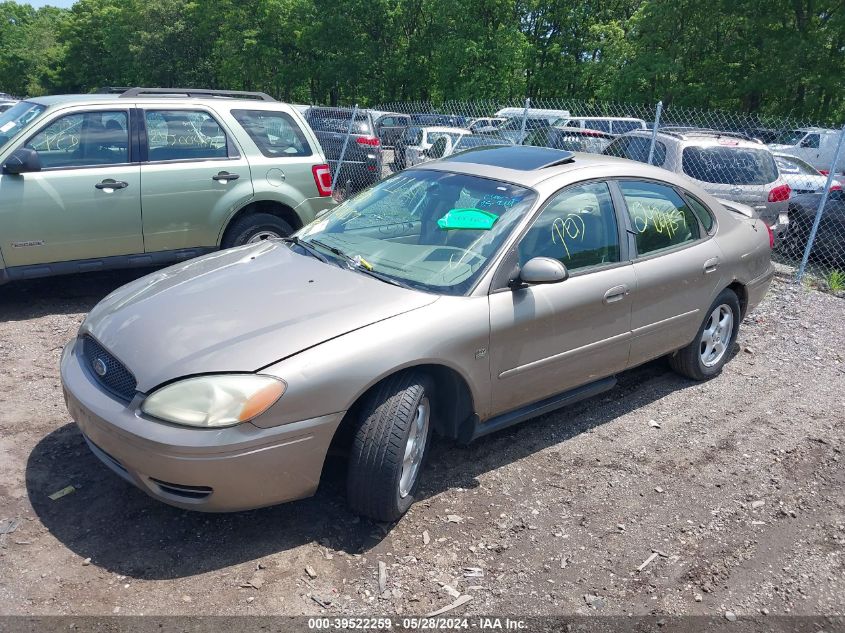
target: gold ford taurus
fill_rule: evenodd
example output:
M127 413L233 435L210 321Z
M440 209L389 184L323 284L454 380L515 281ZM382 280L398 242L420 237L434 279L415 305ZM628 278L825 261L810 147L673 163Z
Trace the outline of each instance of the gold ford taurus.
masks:
M94 308L64 352L61 371L68 406L93 451L114 472L161 501L195 510L230 511L269 505L311 495L318 484L327 449L333 440L349 449L348 496L352 509L379 520L397 520L412 503L432 433L465 442L613 387L617 373L666 354L677 372L697 381L716 375L728 359L743 316L760 302L773 276L770 229L745 206L727 207L681 176L626 160L533 147L480 148L404 171L351 199L291 237L227 250L156 272L115 291Z

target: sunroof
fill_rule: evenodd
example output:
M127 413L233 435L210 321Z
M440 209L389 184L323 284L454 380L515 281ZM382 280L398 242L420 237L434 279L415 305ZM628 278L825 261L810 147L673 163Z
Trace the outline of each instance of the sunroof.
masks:
M501 146L497 147L482 147L471 149L449 157L447 161L479 164L517 170L529 171L543 168L572 161L575 157L572 152L543 147L525 146Z

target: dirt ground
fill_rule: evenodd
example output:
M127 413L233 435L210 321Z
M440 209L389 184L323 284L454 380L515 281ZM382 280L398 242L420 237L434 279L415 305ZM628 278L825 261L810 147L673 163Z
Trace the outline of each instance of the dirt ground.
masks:
M438 442L423 473L422 498L397 525L374 524L354 517L344 506L341 461L333 461L315 498L268 509L229 515L204 515L171 508L151 499L114 476L90 454L64 408L58 373L59 352L91 307L109 291L141 273L119 273L30 282L0 288L0 530L18 527L0 538L0 614L425 614L453 603L459 595L472 598L449 614L690 614L711 615L842 614L845 610L845 317L844 300L777 281L765 302L744 321L735 356L720 377L699 385L675 376L662 361L620 375L620 385L604 395L483 439L466 449ZM70 485L76 490L54 501L47 496Z

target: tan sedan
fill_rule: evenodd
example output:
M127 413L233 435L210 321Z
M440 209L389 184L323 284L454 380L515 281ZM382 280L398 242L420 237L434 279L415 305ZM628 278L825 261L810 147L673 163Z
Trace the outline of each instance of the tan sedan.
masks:
M348 496L352 509L379 520L397 520L413 501L432 433L466 442L613 387L617 373L666 354L676 371L696 381L716 375L729 358L743 316L760 302L771 281L771 230L747 208L735 204L731 210L682 176L627 160L534 147L499 147L472 150L401 172L354 197L290 238L230 249L151 274L114 292L94 308L64 352L61 370L68 406L94 453L115 473L163 502L200 511L230 511L271 505L314 493L330 443L348 449Z

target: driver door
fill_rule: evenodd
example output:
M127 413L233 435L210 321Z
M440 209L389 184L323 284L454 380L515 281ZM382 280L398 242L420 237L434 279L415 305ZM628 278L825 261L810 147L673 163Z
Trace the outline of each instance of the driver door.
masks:
M607 182L594 182L566 188L551 198L516 247L520 265L535 257L550 257L561 261L571 274L564 282L513 289L497 289L490 295L492 414L503 413L613 374L626 368L631 342L631 308L637 285L632 265L620 244L624 243Z
M6 265L10 267L110 257L144 252L141 218L141 188L140 167L129 143L129 107L109 109L100 107L65 112L48 122L21 145L37 152L41 163L41 171L0 176L0 225L3 229L0 239Z

